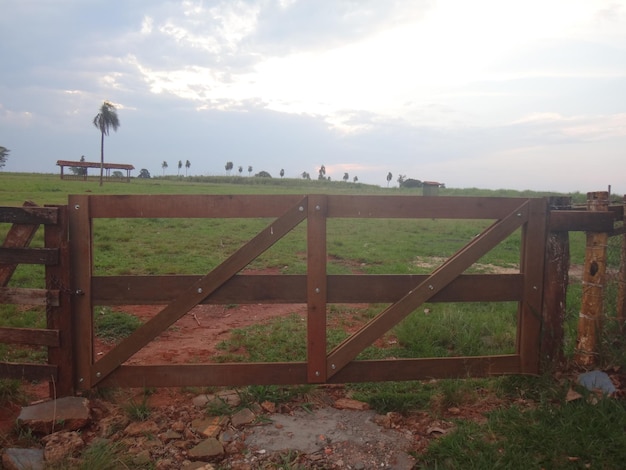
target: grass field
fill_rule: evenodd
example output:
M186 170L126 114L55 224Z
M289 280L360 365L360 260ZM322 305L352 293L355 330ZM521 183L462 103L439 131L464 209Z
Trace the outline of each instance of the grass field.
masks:
M584 400L574 404L564 402L569 383L549 377L504 377L506 378L352 385L354 397L367 401L380 412L397 411L408 414L425 408L436 412L477 400L486 392L503 400L523 397L534 406L510 406L489 415L484 423L458 421L456 431L439 439L420 459L422 468L619 468L626 458L626 411L622 400L603 400L595 406ZM268 221L260 219L198 220L175 219L101 220L94 222L94 274L102 275L147 274L202 274L225 259ZM490 221L426 220L330 220L328 226L329 273L365 273L423 274L430 271L481 231ZM130 183L106 183L101 187L94 181L61 181L57 175L13 174L0 173L0 205L14 206L30 200L39 204L66 204L68 194L390 194L421 194L421 190L408 190L339 182L230 177L133 179ZM514 352L516 329L516 303L475 303L425 305L394 328L395 346L382 352L370 347L360 357L418 357L499 354ZM221 346L220 360L249 360L266 361L303 359L304 329L301 321L288 316L271 324L236 330ZM273 268L287 274L305 273L306 267L304 227L300 227L254 262L251 269ZM475 273L517 268L520 234L514 234L471 268ZM9 305L0 307L0 326L41 327L46 323L44 309ZM566 353L572 355L580 301L580 286L573 285L568 294ZM43 268L20 265L10 284L15 287L43 287ZM440 195L538 197L548 194L530 192L441 189ZM45 351L0 346L0 361L44 360ZM381 310L379 305L356 311L345 305L329 305L328 318L359 317L363 322ZM607 337L603 365L625 366L623 347ZM583 234L571 234L572 264L582 264L584 251ZM329 332L329 348L346 337L339 320L333 322L338 327ZM0 384L0 397L19 395L11 384ZM115 324L101 325L103 334L119 335ZM0 236L4 237L9 224L0 225ZM40 232L32 244L42 246L42 236ZM583 202L584 195L574 194L574 202ZM245 357L231 353L246 350ZM128 327L122 315L118 321Z

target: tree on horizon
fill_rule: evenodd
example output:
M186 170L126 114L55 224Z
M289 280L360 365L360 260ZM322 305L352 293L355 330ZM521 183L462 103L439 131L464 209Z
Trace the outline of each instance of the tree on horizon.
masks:
M280 177L283 178L285 173L284 169L281 169L280 172Z
M182 160L179 160L178 165L178 171L177 175L181 174L180 173L180 171L183 165Z
M3 146L0 146L0 168L4 167L8 158L8 154L10 153L10 150Z
M189 160L186 160L185 169L185 176L187 176L188 169L190 168L191 164Z
M163 161L161 165L163 170L163 175L165 175L165 169L168 168L168 164L167 161Z
M393 177L392 173L390 172L389 171L386 178L387 182L387 187L389 187L389 184Z
M250 177L253 170L253 168L250 164L248 167L248 172Z
M228 161L225 166L225 169L228 173L230 176L230 173L233 168L233 163L230 161Z
M104 137L109 135L109 132L111 128L116 132L120 125L115 106L110 101L104 101L98 113L93 120L93 125L101 131L101 154L100 177L100 187L103 183L104 148Z
M347 182L349 178L349 176L348 172L344 172L343 178L344 182Z
M318 180L322 180L325 179L326 171L325 165L321 165L321 166L318 172L319 173L318 178Z

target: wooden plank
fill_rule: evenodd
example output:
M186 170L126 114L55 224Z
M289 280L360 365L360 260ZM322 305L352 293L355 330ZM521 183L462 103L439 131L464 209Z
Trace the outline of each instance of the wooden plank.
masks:
M327 252L326 247L326 214L328 206L327 197L323 196L309 196L308 201L307 236L307 357L308 367L307 377L309 383L323 383L326 379L326 304L327 290L326 267Z
M38 346L59 346L59 330L27 328L22 328L0 327L0 343L11 344L24 344Z
M91 208L94 218L161 218L216 218L277 217L303 197L299 195L100 195L91 197ZM473 197L448 197L426 198L419 196L370 196L328 195L328 217L389 218L451 218L474 219L494 219L502 217L520 205L525 199L521 198Z
M57 369L55 366L46 364L38 364L16 363L0 362L0 378L34 381L49 380L56 380L57 376Z
M1 247L7 248L18 247L27 247L32 240L39 226L38 224L32 224L14 223L10 228ZM4 287L7 286L18 264L17 263L7 264L0 263L0 287ZM31 208L36 206L36 204L27 200L24 204L24 208ZM2 214L6 208L0 208L0 214Z
M57 264L59 257L57 248L12 248L0 247L0 264L41 264L48 265Z
M91 285L92 263L92 224L89 211L89 196L85 195L69 196L68 216L69 220L70 291L71 295L73 352L75 372L75 388L79 390L91 389L90 372L94 357L93 319Z
M370 321L361 329L336 347L328 356L327 369L329 374L339 370L358 355L361 351L394 326L457 277L490 250L507 237L528 220L530 202L526 201L503 219L495 223L449 259L438 268L424 281L400 300L386 309Z
M391 381L420 380L478 377L487 377L497 375L520 373L519 360L518 355L503 355L499 356L459 357L381 360L353 361L349 363L330 379L329 383L345 383Z
M167 275L163 276L97 276L92 278L93 303L97 305L150 305L167 304L180 295L190 285L200 280L202 276ZM240 274L233 277L201 302L211 304L307 303L307 275L266 275ZM378 303L395 302L426 279L429 275L327 275L327 303ZM460 276L431 298L428 302L441 302L518 301L522 299L523 279L522 274L465 274Z
M123 387L130 388L159 387L220 386L275 385L303 384L307 383L307 364L302 362L274 363L185 364L153 365L121 365L98 385L104 387ZM385 360L352 361L330 379L327 383L369 382L399 380L420 380L454 378L479 377L520 373L519 356L515 355L493 356L407 359Z
M56 365L58 374L55 383L49 383L50 397L74 396L75 392L73 341L72 335L73 329L70 270L69 246L68 237L68 206L58 206L58 224L44 226L44 240L45 246L57 246L59 250L59 261L57 265L47 266L45 271L46 287L50 290L54 289L59 294L57 304L48 304L46 311L47 328L59 330L60 340L59 344L48 348L48 363Z
M136 330L96 363L92 368L91 375L92 385L101 380L190 310L280 239L306 218L307 208L306 196L292 207L226 260L197 282L191 285L184 293Z
M378 303L395 302L402 298L406 293L415 288L428 279L428 275L328 275L328 303ZM428 302L442 302L517 301L521 299L522 293L523 279L521 274L462 274L432 296Z
M545 249L547 241L548 203L546 199L530 199L530 218L525 225L522 236L522 270L525 276L523 300L520 304L518 328L519 336L518 349L520 356L520 366L523 373L532 374L540 373L540 354L544 283L543 278L545 270Z
M609 232L613 231L614 221L613 213L607 212L590 212L578 210L557 210L550 213L550 222L549 231L584 231Z
M328 217L363 218L412 218L467 219L499 219L504 217L527 200L520 198L476 197L445 197L397 196L329 195Z
M91 213L93 218L254 218L277 217L284 213L304 198L300 195L103 195L91 196Z
M16 288L0 287L0 304L11 304L34 305L59 305L59 290L32 289L30 288Z
M57 223L57 211L53 208L38 207L35 203L28 201L21 207L14 207L0 206L0 223L6 223L26 225L55 224Z
M290 362L286 363L249 363L150 365L141 366L133 365L122 365L105 378L99 385L103 387L171 387L214 386L277 385L300 384L307 383L307 364L303 362Z

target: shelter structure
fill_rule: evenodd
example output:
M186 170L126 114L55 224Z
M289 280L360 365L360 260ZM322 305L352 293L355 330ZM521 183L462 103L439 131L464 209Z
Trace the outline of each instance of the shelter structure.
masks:
M423 196L437 196L439 192L439 188L442 188L446 186L442 183L431 181L424 181L422 184L423 192Z
M60 167L60 179L81 179L86 180L88 176L87 173L87 169L92 168L100 169L101 163L99 162L73 161L58 160L56 164ZM104 163L103 167L105 171L105 179L111 179L111 170L126 170L126 177L120 179L123 181L130 182L130 172L135 169L133 165L117 163ZM77 168L83 168L85 169L84 173L79 175L75 174L68 175L64 171L64 167Z

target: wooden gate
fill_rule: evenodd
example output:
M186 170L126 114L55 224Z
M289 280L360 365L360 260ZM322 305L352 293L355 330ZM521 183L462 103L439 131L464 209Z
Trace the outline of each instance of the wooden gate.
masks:
M544 199L445 197L429 198L409 196L285 195L224 196L212 195L181 196L161 195L139 196L101 196L82 195L69 197L69 226L77 389L105 386L141 387L319 383L333 383L477 376L494 374L538 372L545 248L547 236L548 202ZM151 365L129 365L126 361L198 304L227 301L233 303L279 303L279 302L307 303L307 360L302 362ZM221 264L203 276L95 276L93 272L93 220L99 218L272 218L268 225ZM492 224L428 275L331 275L327 273L327 222L329 218L490 219ZM518 301L517 341L515 354L492 356L370 360L355 360L359 353L427 301L467 302L472 301ZM97 361L94 356L93 305L164 303L163 309ZM241 274L242 269L294 228L306 221L307 275L265 275ZM331 350L327 348L327 303L390 303L360 330ZM520 271L512 274L466 274L465 270L518 229L521 233Z

